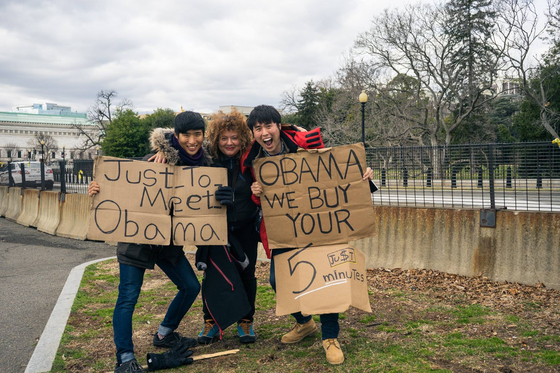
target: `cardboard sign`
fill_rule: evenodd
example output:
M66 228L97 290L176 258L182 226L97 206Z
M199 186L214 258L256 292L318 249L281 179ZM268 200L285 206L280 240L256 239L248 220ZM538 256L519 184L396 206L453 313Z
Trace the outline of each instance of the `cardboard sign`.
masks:
M304 247L311 243L315 245L346 243L350 241L374 235L375 231L373 224L374 220L369 182L361 180L366 169L365 152L362 143L337 147L302 151L296 153L256 159L254 165L257 181L262 184L264 192L260 197L270 249L279 248Z
M94 198L90 213L89 239L117 242L143 243L161 245L168 245L172 243L176 245L197 244L214 245L227 243L227 226L226 207L221 205L213 196L218 186L227 185L227 171L222 168L179 166L109 157L97 157L94 166L95 179L100 186L100 191Z
M307 315L344 312L351 306L371 313L367 285L367 280L365 266L365 257L359 250L347 245L330 245L332 246L315 247L311 246L303 249L297 249L278 255L274 257L276 281L277 301L276 315L280 316L300 311Z

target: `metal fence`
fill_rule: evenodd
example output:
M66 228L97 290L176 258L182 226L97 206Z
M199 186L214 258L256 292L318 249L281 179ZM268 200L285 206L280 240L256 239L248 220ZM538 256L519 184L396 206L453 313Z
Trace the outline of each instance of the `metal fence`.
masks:
M87 189L89 184L93 178L93 160L73 160L71 164L64 161L60 161L53 164L52 166L54 177L55 185L60 185L60 191L66 193L78 193L87 194Z
M367 164L375 171L374 180L380 189L372 195L374 204L423 207L441 207L499 209L542 211L560 211L560 147L549 142L534 142L532 143L514 143L441 146L435 147L383 147L366 149Z
M374 170L374 181L380 189L372 195L373 204L419 207L475 208L488 209L505 209L527 211L560 211L560 147L549 142L533 142L527 143L477 144L430 147L379 147L366 149L367 164ZM87 193L87 188L93 177L93 160L72 160L71 162L59 161L50 165L54 178L54 189L67 193Z

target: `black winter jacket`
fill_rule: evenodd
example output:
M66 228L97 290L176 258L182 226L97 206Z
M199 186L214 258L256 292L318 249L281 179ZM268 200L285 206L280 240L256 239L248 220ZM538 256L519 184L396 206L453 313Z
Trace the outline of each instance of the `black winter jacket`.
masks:
M234 201L233 206L228 207L227 212L227 216L228 228L236 228L236 225L242 224L254 220L258 211L258 206L252 200L251 184L253 183L251 169L245 169L244 173L241 172L240 158L236 157L231 158L224 155L220 152L219 156L213 161L212 167L220 167L227 168L228 181L228 185L234 188Z

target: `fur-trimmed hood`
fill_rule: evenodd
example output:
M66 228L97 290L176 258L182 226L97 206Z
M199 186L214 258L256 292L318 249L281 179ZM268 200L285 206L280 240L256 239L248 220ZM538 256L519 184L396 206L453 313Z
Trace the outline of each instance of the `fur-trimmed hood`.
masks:
M172 139L174 132L174 130L170 128L156 128L151 132L150 139L150 144L151 150L155 153L161 151L166 159L168 164L175 165L179 163L180 161L178 150L173 147ZM212 163L212 159L209 154L207 150L205 145L203 143L203 155L204 159L203 166L210 166Z

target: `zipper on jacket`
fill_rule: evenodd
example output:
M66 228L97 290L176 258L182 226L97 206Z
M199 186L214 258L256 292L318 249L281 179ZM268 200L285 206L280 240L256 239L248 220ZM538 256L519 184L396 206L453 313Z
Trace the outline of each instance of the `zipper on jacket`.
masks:
M232 282L230 280L223 272L215 263L210 257L210 261L212 264L229 284L230 284L232 291L234 291L234 286Z
M227 257L228 257L228 259L230 262L231 264L232 260L230 254L226 246L224 244L223 247Z

